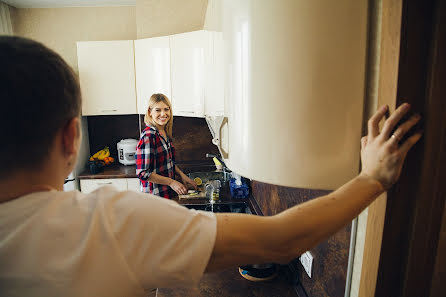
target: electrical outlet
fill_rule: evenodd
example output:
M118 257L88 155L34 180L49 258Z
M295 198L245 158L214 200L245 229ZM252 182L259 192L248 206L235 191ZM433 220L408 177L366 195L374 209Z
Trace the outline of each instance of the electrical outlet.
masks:
M307 274L311 279L312 271L313 257L309 251L308 251L301 255L299 259Z

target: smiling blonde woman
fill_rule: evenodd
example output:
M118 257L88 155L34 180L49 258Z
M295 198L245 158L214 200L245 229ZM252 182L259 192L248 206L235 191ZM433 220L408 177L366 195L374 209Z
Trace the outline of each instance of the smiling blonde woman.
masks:
M175 163L175 149L172 142L172 128L173 124L172 111L172 107L168 98L163 94L153 94L150 98L144 121L147 126L141 134L140 139L137 145L136 158L136 173L139 178L142 192L148 193L170 199L177 194L186 194L188 184L197 190L197 185L195 181L186 176ZM180 177L182 184L175 179L175 174Z

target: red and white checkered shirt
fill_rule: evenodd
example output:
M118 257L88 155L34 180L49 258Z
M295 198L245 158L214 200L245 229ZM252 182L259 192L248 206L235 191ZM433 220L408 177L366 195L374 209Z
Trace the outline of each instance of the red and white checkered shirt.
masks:
M166 198L172 198L176 193L167 185L155 184L147 180L150 176L153 173L173 179L175 178L175 150L170 138L165 139L155 127L148 126L143 131L137 145L136 156L136 173L140 181L141 187L141 191Z

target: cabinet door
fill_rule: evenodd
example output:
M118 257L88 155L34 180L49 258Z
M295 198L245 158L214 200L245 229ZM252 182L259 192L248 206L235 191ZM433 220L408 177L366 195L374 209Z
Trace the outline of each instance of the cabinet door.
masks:
M203 30L179 34L170 36L171 56L171 71L173 115L200 117L204 117L204 97L205 87L206 63L205 63L209 45L208 32Z
M224 14L222 19L224 39L226 77L225 86L228 103L225 109L228 118L229 155L226 165L233 171L247 178L261 182L290 187L331 190L336 189L358 174L359 154L364 101L367 45L367 1L325 1L323 6L317 1L297 1L293 0L271 1L227 0L222 2ZM270 140L269 134L282 141Z
M127 180L124 178L120 178L116 179L84 179L80 180L81 192L84 193L89 193L105 185L111 185L115 187L118 191L123 191L127 190Z
M132 114L136 114L135 74L134 69L134 63L133 40L125 41L108 41L78 42L77 47L79 74L81 90L83 98L82 103L82 115Z
M137 109L139 114L145 114L148 106L148 101L151 95L155 93L162 93L171 99L170 59L170 55L169 36L160 37L135 40L135 65L136 81Z
M210 52L206 65L208 72L206 84L205 103L205 116L220 116L224 115L224 53L222 32L209 32L210 46L209 52Z
M141 190L140 183L138 178L128 178L127 181L127 189L131 191L140 192L141 192Z

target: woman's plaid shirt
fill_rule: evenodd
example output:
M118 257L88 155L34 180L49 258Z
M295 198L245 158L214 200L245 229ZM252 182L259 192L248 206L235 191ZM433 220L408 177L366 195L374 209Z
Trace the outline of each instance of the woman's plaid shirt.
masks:
M152 172L173 179L175 178L175 150L170 138L165 139L160 134L158 130L154 127L148 126L143 131L137 145L136 156L136 173L140 181L142 192L150 193L156 195L166 198L171 198L173 193L169 186L152 183L147 180Z

